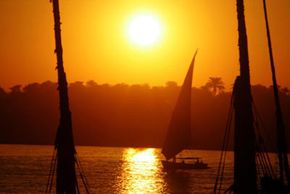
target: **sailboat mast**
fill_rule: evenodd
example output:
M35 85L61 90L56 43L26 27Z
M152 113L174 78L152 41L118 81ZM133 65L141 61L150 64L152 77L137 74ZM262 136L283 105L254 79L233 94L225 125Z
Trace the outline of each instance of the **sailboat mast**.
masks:
M235 142L234 149L234 193L237 194L257 194L256 172L255 149L255 133L253 121L252 100L250 80L249 60L248 51L247 35L246 28L244 12L244 0L237 0L237 8L238 28L239 40L238 38L239 51L240 73L236 81L234 89L234 93L235 99L234 98L235 118L235 132L234 138Z
M263 0L263 4L266 27L268 45L270 61L272 76L274 95L276 111L276 115L277 135L277 141L278 153L280 173L280 181L284 183L284 175L286 176L288 184L288 186L290 182L290 178L289 165L287 155L287 146L286 139L285 126L281 109L280 101L279 96L278 86L276 78L274 58L273 55L271 39L269 25L268 19L267 8L266 0Z
M57 151L57 168L56 191L57 194L65 194L63 193L75 194L77 184L76 180L75 163L75 149L74 145L72 128L71 113L69 107L69 103L67 83L66 76L64 69L63 62L63 53L61 39L61 30L60 26L61 24L60 19L59 4L59 0L52 0L54 19L55 44L56 48L55 49L57 60L58 85L59 97L60 115L60 119L55 142L55 148Z

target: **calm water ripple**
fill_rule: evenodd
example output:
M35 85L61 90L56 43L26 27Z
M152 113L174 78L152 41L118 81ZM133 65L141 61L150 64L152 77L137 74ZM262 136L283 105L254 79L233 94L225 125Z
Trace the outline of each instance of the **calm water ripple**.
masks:
M161 162L162 156L159 149L151 148L123 148L101 147L89 147L81 146L77 148L78 155L89 183L91 193L110 194L118 193L125 194L157 194L161 193L200 194L205 194L212 193L215 180L220 152L215 151L186 150L181 153L183 157L195 156L202 157L204 161L208 163L211 168L204 170L186 170L169 173L163 171ZM0 193L44 193L47 184L49 168L53 150L52 146L11 145L0 145ZM230 152L226 162L227 166L225 172L225 181L226 185L230 185L232 181L232 158L233 154ZM84 190L80 181L79 182L82 191Z

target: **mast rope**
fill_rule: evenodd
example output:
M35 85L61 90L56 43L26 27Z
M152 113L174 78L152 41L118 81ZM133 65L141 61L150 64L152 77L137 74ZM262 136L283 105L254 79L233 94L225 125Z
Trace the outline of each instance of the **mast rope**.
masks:
M57 159L56 154L56 149L54 149L52 157L50 164L49 174L48 175L48 180L45 191L46 194L50 194L52 190L54 179L56 168ZM79 159L78 158L77 154L75 154L75 162L77 166L78 171L86 192L88 194L90 194L90 188L88 182L88 180L84 172L83 168ZM78 187L77 179L76 181L76 185L77 193L80 194L79 185Z
M53 183L55 170L56 164L56 149L54 149L52 157L50 164L50 167L48 177L48 181L46 187L45 193L47 194L51 193Z
M257 154L256 157L260 168L256 170L260 171L260 178L265 177L271 177L275 179L276 178L276 174L274 172L269 155L268 155L266 146L264 142L264 139L261 132L261 128L266 129L265 125L261 116L259 113L257 108L253 100L252 99L252 103L255 117L255 119L256 145ZM227 150L229 142L230 136L231 128L233 113L233 96L232 94L231 101L230 108L229 108L227 121L225 129L224 137L223 139L222 150L219 161L218 170L215 182L214 189L214 194L220 194L222 191L222 187L224 176L225 163ZM227 189L224 193L230 192L233 188L234 184L231 187Z
M268 154L266 146L264 142L264 139L261 132L261 128L260 125L261 125L265 132L266 127L260 114L254 101L252 101L253 108L255 117L255 128L257 140L256 141L257 156L257 160L259 160L262 167L262 172L264 176L269 176L275 178L276 178L271 162L270 158Z
M80 176L85 189L87 194L91 193L88 191L90 190L89 187L87 178L85 174L82 166L80 161L77 156L78 155L75 155L75 159L76 161L77 167L79 170Z
M228 146L230 137L230 133L232 121L233 111L233 93L231 97L230 106L228 112L228 116L226 124L225 131L223 139L222 150L219 161L218 170L215 182L214 189L214 194L221 193L222 188L222 184L224 176L225 163L227 151Z

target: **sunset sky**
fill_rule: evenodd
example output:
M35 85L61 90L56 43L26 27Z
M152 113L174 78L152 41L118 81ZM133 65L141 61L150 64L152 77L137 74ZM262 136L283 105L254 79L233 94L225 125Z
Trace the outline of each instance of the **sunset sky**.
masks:
M94 80L100 84L105 83L115 84L117 83L163 85L170 80L181 84L196 48L200 49L196 61L193 85L198 87L204 84L210 76L218 76L223 78L226 88L230 89L235 77L239 72L237 36L236 0L230 0L91 0L60 0L64 57L64 63L69 82ZM7 89L16 84L24 84L49 80L56 81L54 46L54 39L52 5L48 0L0 0L0 86ZM271 78L264 20L262 0L245 0L245 10L248 34L251 75L252 84L259 84L271 85ZM290 87L289 75L290 71L290 0L268 0L269 19L279 85ZM132 26L135 20L144 16L151 19L157 30L151 42L143 44L134 40L132 33Z

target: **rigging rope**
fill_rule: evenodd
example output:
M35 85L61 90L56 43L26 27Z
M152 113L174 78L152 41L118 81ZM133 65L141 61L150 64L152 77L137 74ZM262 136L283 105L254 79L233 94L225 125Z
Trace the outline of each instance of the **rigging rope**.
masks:
M77 166L79 170L80 176L84 186L87 194L91 193L88 191L90 190L89 187L87 179L85 175L85 173L83 173L84 171L80 162L80 161L76 155L75 157Z
M262 163L263 166L264 164L264 171L262 171L263 175L266 176L270 176L274 178L276 178L276 176L273 169L267 150L266 146L264 142L264 138L262 136L260 125L262 125L262 127L264 130L264 132L266 128L262 118L258 111L258 110L254 102L254 100L252 103L255 117L256 125L255 124L256 133L257 141L256 139L257 159L260 159Z
M258 169L261 173L260 178L262 177L266 177L266 176L275 178L276 177L271 163L269 155L268 156L267 151L262 135L259 124L261 124L264 129L266 128L263 122L262 121L261 116L258 112L257 108L252 100L253 109L254 107L255 123L255 130L257 139L256 140L256 145L257 155L256 155L258 166L260 166L260 169ZM233 94L231 97L231 102L230 107L228 112L228 116L223 139L222 149L219 161L217 174L214 187L214 194L220 194L222 190L222 186L224 177L224 173L225 165L227 150L230 138L231 129L233 117ZM229 192L233 189L233 185L225 191L225 193Z
M45 193L47 194L51 193L53 183L55 170L56 164L56 149L54 149L52 157L50 164L50 167L49 171L48 180L46 187Z
M225 131L223 139L222 150L219 161L218 170L216 179L214 187L214 194L220 193L222 189L222 185L224 173L225 163L227 150L229 142L230 136L230 132L232 120L233 110L233 94L231 97L230 105L228 113L228 116L226 124Z
M45 192L46 194L50 194L52 190L54 179L56 169L57 159L57 153L56 149L54 149L52 157L50 164L50 167L48 177L48 181L47 183ZM79 159L78 158L76 154L75 155L75 160L77 167L77 168L79 171L80 177L84 186L86 193L89 194L90 192L90 191L89 187L88 182L81 164ZM76 181L76 185L77 193L80 194L80 191L77 180Z

